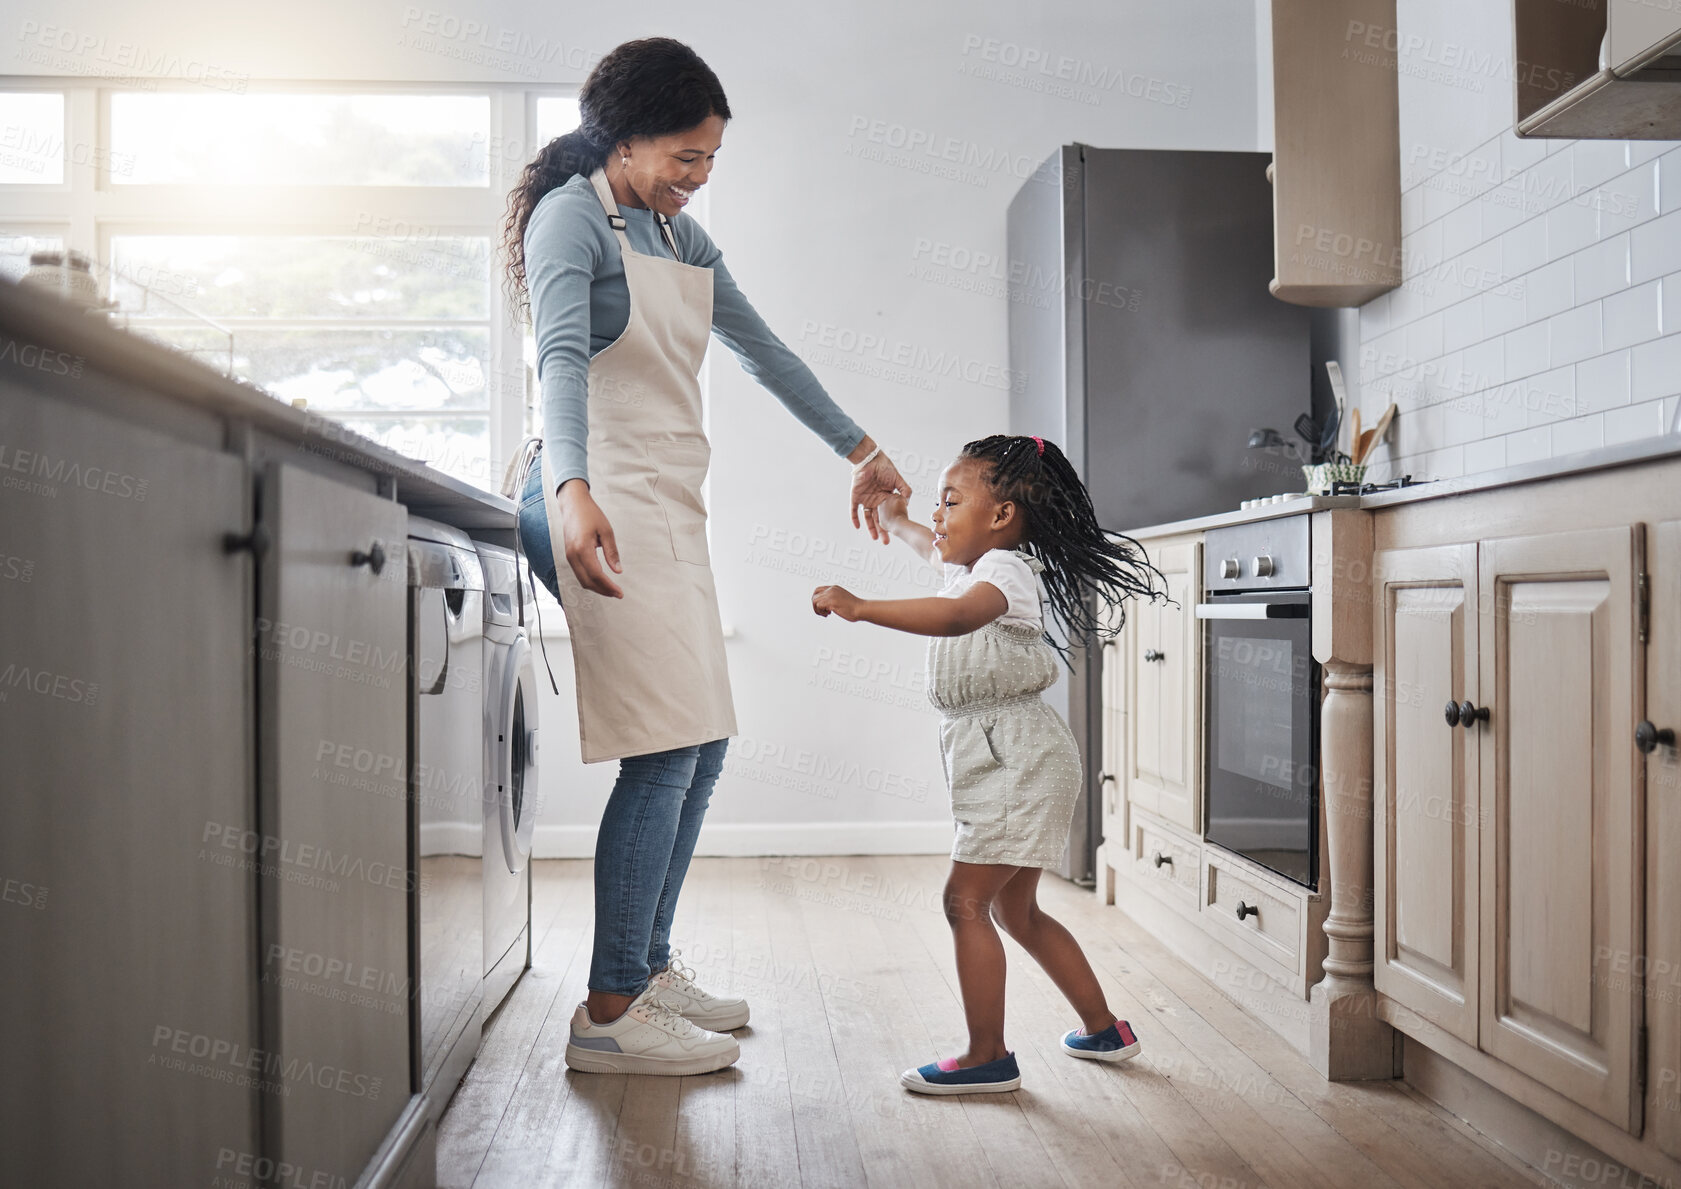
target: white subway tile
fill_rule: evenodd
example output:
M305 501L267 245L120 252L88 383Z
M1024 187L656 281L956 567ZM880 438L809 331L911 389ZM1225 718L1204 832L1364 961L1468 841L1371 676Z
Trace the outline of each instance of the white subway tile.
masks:
M1633 349L1631 401L1641 402L1681 393L1681 334L1664 337L1640 344Z
M1527 170L1546 158L1546 146L1544 141L1532 138L1521 138L1508 128L1498 138L1503 176L1509 178L1516 174Z
M1461 196L1447 191L1428 182L1419 187L1423 204L1423 222L1428 223L1442 218L1463 204Z
M1480 212L1482 237L1486 239L1492 239L1527 219L1530 215L1524 208L1521 192L1507 185L1501 185L1482 194L1475 202Z
M1456 351L1471 343L1484 339L1483 323L1482 296L1478 295L1465 299L1443 311L1443 346L1445 351ZM1681 274L1677 274L1676 280L1681 283Z
M1515 283L1524 287L1525 321L1533 322L1545 319L1576 305L1575 270L1572 261L1581 259L1579 253L1577 257L1556 260L1533 271Z
M1389 327L1391 331L1403 327L1424 313L1424 304L1422 294L1415 288L1403 287L1390 291Z
M1570 259L1574 266L1575 289L1574 302L1586 303L1629 286L1629 236L1624 234L1594 244L1574 254Z
M1481 209L1477 202L1468 202L1445 215L1441 221L1441 249L1444 258L1451 258L1468 251L1482 242Z
M1602 323L1605 351L1657 338L1661 333L1661 281L1655 280L1607 296L1602 303Z
M1666 433L1674 433L1681 432L1681 423L1677 419L1677 415L1681 410L1681 397L1672 396L1663 399L1663 421Z
M1505 385L1499 394L1501 409L1498 419L1500 425L1513 429L1547 424L1586 412L1576 395L1575 367L1567 366Z
M1571 148L1573 186L1577 192L1592 189L1627 170L1628 164L1625 143L1621 140L1605 140L1594 139L1576 141Z
M1677 142L1672 141L1632 140L1626 143L1630 166L1638 166L1654 160L1673 147Z
M1681 209L1681 148L1674 148L1662 155L1658 160L1659 172L1659 213L1667 213Z
M1469 442L1464 445L1464 460L1465 474L1472 475L1500 469L1507 465L1506 454L1506 441L1504 435L1475 442Z
M1654 163L1647 163L1609 181L1595 192L1599 238L1605 239L1657 217L1658 183L1658 166Z
M1503 339L1504 349L1503 375L1507 381L1537 374L1547 370L1551 366L1549 350L1549 321L1541 321L1521 327L1506 334Z
M1584 358L1602 353L1601 312L1599 302L1593 302L1556 315L1549 320L1550 333L1550 357L1553 367L1574 363Z
M1681 209L1635 227L1630 234L1631 280L1638 283L1676 271L1681 271Z
M1500 239L1502 254L1502 267L1506 275L1515 277L1522 275L1545 263L1548 259L1545 218L1534 217L1506 232Z
M1443 354L1443 316L1440 312L1417 319L1405 330L1406 353L1410 359L1422 361L1434 360Z
M1403 191L1401 198L1401 226L1403 239L1411 235L1424 224L1423 213L1423 193L1421 189L1414 188Z
M1528 276L1511 283L1499 286L1483 294L1483 324L1484 334L1489 337L1503 334L1522 325L1527 321L1526 300Z
M1605 413L1604 444L1610 445L1662 435L1665 429L1663 418L1664 403L1662 398L1614 410Z
M1681 273L1676 273L1662 278L1660 295L1661 331L1666 335L1681 331Z
M1364 343L1389 330L1388 321L1390 291L1370 300L1358 308L1359 334L1360 341Z
M1493 337L1466 348L1463 353L1464 363L1464 373L1467 378L1467 393L1499 385L1504 380L1504 345L1501 337Z
M1586 359L1575 365L1575 390L1578 406L1585 412L1600 411L1629 404L1631 396L1632 352L1626 348Z
M1554 259L1573 253L1593 242L1597 237L1597 214L1593 206L1572 199L1554 207L1546 213L1548 255Z
M1545 425L1537 428L1521 430L1505 436L1507 465L1516 465L1550 458L1552 453L1552 438L1550 428Z
M1425 473L1436 479L1447 479L1458 478L1464 474L1464 456L1462 447L1453 446L1431 452L1425 461Z
M1604 429L1603 416L1598 413L1589 416L1556 422L1550 427L1552 457L1560 457L1600 447L1604 444Z
M1553 152L1549 143L1549 155L1520 176L1527 211L1547 211L1571 198L1575 192L1572 179L1571 154L1567 152ZM1569 142L1552 142L1568 148Z

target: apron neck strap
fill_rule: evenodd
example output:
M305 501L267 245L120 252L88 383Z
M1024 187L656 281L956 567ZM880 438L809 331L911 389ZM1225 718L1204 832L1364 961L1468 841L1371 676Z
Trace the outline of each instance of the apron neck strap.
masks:
M604 168L598 168L589 178L607 215L609 223L619 242L622 251L634 253L625 232L626 222L620 213L610 187L605 177Z
M619 211L610 186L605 177L604 168L599 168L589 177L607 216L609 223L620 244L622 251L635 253L625 232L626 221ZM681 255L676 246L667 218L661 213L655 211L661 235L674 257L681 261Z

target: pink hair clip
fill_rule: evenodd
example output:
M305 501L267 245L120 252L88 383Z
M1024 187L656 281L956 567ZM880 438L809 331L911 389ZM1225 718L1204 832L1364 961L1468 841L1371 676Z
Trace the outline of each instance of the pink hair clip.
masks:
M1031 437L1036 443L1038 455L1042 457L1044 453L1044 440L1036 434Z

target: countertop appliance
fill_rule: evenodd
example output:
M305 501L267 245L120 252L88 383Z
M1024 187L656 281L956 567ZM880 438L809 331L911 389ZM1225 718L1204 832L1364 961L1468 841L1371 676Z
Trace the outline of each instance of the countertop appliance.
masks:
M485 578L484 630L484 773L482 870L484 897L484 1011L487 1018L496 1010L530 962L531 845L539 804L536 674L526 624L535 618L534 590L527 563L511 551L481 541L476 543Z
M1270 153L1101 149L1072 143L1051 154L1013 197L1007 216L1010 430L1057 440L1089 488L1101 526L1115 532L1221 512L1300 481L1298 460L1246 448L1257 426L1290 425L1310 408L1310 311L1272 298L1267 287L1274 273L1271 187L1265 175ZM1074 672L1045 695L1064 714L1080 745L1086 782L1061 874L1089 883L1101 827L1099 785L1101 762L1100 665L1090 642L1077 642Z
M414 1068L431 1117L440 1116L477 1052L481 1034L484 933L483 845L484 731L484 575L474 543L463 531L411 516L408 546L410 623L411 833L418 879L412 893L415 969Z
M1320 673L1311 651L1310 517L1297 515L1210 530L1204 537L1205 596L1195 612L1204 625L1205 701L1205 836L1210 843L1241 855L1307 887L1316 888L1318 868L1318 733Z

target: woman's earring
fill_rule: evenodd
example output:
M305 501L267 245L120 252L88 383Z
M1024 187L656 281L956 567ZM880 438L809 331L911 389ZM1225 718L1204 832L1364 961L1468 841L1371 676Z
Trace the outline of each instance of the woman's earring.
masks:
M629 161L628 156L621 156L621 162L622 166L628 167Z

